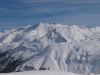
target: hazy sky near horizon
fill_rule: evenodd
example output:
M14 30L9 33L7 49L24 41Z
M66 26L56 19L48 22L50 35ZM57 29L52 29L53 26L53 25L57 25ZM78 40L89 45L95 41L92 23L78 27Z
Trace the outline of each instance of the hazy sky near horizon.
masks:
M0 0L0 31L7 29L18 28L28 25L33 25L38 22L54 23L53 22L69 25L81 25L96 26L100 26L100 0Z

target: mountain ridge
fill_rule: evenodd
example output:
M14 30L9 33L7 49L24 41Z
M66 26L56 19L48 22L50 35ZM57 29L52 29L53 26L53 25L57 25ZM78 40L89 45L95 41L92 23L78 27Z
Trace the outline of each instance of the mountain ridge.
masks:
M54 24L40 22L34 25L27 26L19 29L18 30L14 29L9 31L5 31L1 33L0 34L0 51L1 53L7 51L8 51L7 55L16 56L21 56L23 59L23 63L18 66L17 66L15 71L19 71L38 70L57 70L70 72L79 73L100 73L99 68L100 70L100 64L98 64L100 61L99 57L100 53L100 46L99 48L100 40L100 28L99 26L91 28L90 27L78 26L75 25L71 26L59 24L53 23Z

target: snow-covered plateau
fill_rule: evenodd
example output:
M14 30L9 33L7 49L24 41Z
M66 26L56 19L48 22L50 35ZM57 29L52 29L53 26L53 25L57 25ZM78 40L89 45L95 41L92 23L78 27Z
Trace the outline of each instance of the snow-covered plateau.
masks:
M33 75L31 74L38 75L42 75L42 72L46 74L47 75L66 75L64 74L71 75L75 75L75 73L80 74L100 74L100 26L94 27L90 27L73 25L71 26L53 23L43 23L41 22L34 25L29 25L25 27L18 29L6 30L2 32L0 32L0 72L2 73L6 72L6 73L10 72L29 71L34 71L29 74L28 73L30 72L25 72L25 75ZM17 75L24 75L24 73L14 73ZM57 72L55 71L59 71L60 72ZM65 72L61 72L61 71L63 71ZM54 73L50 73L50 72L52 72ZM42 70L47 70L45 71ZM48 74L45 73L47 73L48 71ZM7 74L2 74L5 75Z
M78 74L66 72L60 71L29 71L27 72L20 72L8 73L4 73L0 74L1 75L81 75L83 74ZM95 74L90 74L93 75Z

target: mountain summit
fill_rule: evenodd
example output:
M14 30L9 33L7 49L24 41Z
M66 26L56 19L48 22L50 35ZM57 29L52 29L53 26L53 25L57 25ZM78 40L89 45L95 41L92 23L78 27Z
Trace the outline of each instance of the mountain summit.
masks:
M4 57L0 57L0 62L4 62L4 59L5 59L9 56L13 57L14 55L14 59L12 60L19 58L17 57L21 57L22 59L21 63L13 69L15 70L13 71L20 71L39 70L57 70L70 72L79 73L100 73L100 51L100 27L93 27L93 28L82 26L73 25L71 26L53 23L52 24L40 22L34 25L29 25L25 27L21 28L17 30L16 29L8 30L5 31L0 33L0 50L1 56L5 51L7 55L5 58ZM4 63L2 64L6 66L0 66L0 71L1 71L7 67L5 63ZM9 62L11 61L10 59ZM7 60L6 62L8 62ZM5 68L2 68L3 67Z

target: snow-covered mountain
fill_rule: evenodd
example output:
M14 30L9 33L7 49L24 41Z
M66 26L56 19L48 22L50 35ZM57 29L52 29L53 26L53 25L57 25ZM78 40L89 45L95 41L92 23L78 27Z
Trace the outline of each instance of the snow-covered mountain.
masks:
M95 27L91 28L90 27L73 25L72 26L64 25L53 23L54 24L44 23L40 22L40 23L33 25L29 25L25 27L21 28L17 30L15 29L9 30L5 30L5 31L0 33L0 50L1 54L5 52L7 52L7 56L14 56L14 59L17 59L18 57L22 57L23 60L21 64L17 66L16 65L15 71L20 71L39 70L47 70L64 71L78 73L82 73L80 74L87 73L100 73L100 26ZM5 68L6 66L4 66L0 65L0 72L2 69L2 67ZM0 57L0 62L3 62L4 59ZM5 65L5 64L4 62L3 65ZM7 65L7 62L6 64Z

